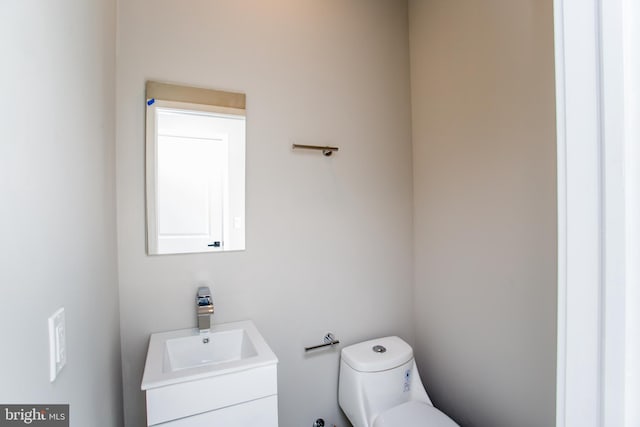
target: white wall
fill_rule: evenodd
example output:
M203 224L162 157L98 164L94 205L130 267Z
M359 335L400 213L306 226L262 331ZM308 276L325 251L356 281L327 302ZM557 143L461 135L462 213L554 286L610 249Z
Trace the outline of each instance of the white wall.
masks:
M415 271L416 353L422 376L435 403L465 427L531 427L552 426L555 422L556 295L556 208L554 67L552 1L517 1L452 2L445 0L410 0L409 5L410 26L415 223Z
M302 347L320 342L324 333L332 330L344 345L385 334L398 334L413 342L412 313L412 190L407 5L393 0L344 2L339 0L207 1L135 0L118 3L117 122L118 244L125 414L127 427L144 426L144 395L139 389L149 333L195 326L194 296L198 282L210 282L216 307L215 323L252 318L279 358L280 426L309 426L318 417L345 427L337 402L338 350L305 356ZM144 166L144 83L147 78L247 93L247 251L234 253L147 257L145 253ZM330 159L315 152L291 152L291 142L338 145L341 150Z
M0 145L0 192L2 199L0 213L0 260L0 322L2 334L0 357L0 403L70 403L71 426L121 426L122 418L117 282L114 178L115 100L115 2L110 0L92 1L59 1L23 0L0 2L0 48L3 64L0 70L2 141ZM55 383L49 383L47 317L63 305L66 311L68 363Z

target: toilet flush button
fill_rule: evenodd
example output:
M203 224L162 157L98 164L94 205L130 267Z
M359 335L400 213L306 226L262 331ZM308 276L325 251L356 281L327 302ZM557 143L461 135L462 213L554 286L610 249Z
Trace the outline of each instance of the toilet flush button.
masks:
M384 346L380 345L376 345L372 347L372 350L377 353L382 353L386 352L386 348Z

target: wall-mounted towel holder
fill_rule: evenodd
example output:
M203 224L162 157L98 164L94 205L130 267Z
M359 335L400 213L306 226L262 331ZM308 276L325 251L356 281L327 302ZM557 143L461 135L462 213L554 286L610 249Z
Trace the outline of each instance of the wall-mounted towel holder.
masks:
M317 345L308 347L305 347L305 351L309 351L329 346L333 346L338 344L341 342L340 341L336 339L333 333L329 332L324 336L323 341L325 342L322 344Z
M329 146L304 145L302 144L292 144L292 149L304 149L317 150L321 150L323 155L328 157L332 155L335 150L335 152L339 151L339 147Z

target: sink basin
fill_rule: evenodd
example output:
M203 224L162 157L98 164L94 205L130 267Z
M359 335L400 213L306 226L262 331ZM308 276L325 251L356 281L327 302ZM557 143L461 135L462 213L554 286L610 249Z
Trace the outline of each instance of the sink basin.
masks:
M245 329L233 329L233 330L213 332L169 339L165 341L168 363L164 363L163 370L169 372L245 359L257 356L257 352Z
M251 320L215 325L209 332L201 333L197 328L151 334L142 384L142 390L229 373L233 372L277 363L277 359Z

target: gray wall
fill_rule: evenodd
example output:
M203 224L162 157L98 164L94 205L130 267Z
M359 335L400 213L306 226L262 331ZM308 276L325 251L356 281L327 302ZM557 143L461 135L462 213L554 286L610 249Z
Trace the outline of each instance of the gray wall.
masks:
M434 402L465 427L546 427L555 425L556 273L556 223L554 90L552 1L516 1L494 0L482 1L410 0L410 26L415 223L415 291L416 351L421 373Z
M279 358L280 426L309 426L318 416L344 427L337 401L338 351L326 351L306 357L302 347L320 342L325 332L333 331L344 345L384 334L398 334L412 342L412 195L410 106L407 5L396 1L287 0L203 1L136 0L119 2L117 120L118 245L126 426L144 426L145 407L140 385L149 333L195 326L194 297L198 282L211 283L216 307L215 323L252 318ZM144 168L144 83L147 78L247 93L247 251L234 253L147 257L145 251ZM291 143L336 144L341 151L329 159L315 152L291 152Z
M3 64L0 70L2 141L0 145L0 192L2 199L0 213L0 295L0 322L2 334L0 357L0 403L70 403L72 426L122 426L122 406L116 249L114 178L115 102L115 1L47 1L25 0L0 2L0 42ZM68 363L54 384L49 382L47 317L63 305L66 311Z

